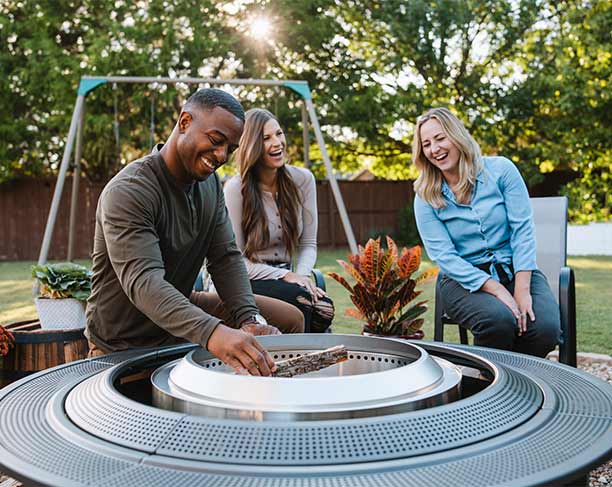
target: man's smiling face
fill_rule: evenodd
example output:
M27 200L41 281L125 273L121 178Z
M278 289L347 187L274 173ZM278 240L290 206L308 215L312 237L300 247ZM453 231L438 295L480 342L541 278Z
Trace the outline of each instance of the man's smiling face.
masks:
M227 162L231 154L237 149L244 125L242 121L230 112L219 106L212 109L191 109L182 113L179 122L179 137L177 143L177 152L181 169L180 182L186 184L196 181L204 181L218 168Z

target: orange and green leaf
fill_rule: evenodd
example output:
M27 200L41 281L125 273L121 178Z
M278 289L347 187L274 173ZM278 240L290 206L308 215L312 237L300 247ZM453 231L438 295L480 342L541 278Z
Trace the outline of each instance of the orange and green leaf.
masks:
M397 261L398 257L398 249L396 244L393 239L390 236L386 236L387 245L388 249L392 256L394 261Z
M337 261L344 270L359 283L360 283L364 282L364 278L361 272L354 267L342 260Z
M360 256L357 254L349 254L348 257L350 263L359 271L360 269Z
M401 256L398 261L398 265L401 271L402 277L409 277L419 268L421 259L421 246L416 246L409 249L404 248Z
M327 275L337 281L339 283L351 293L353 292L353 289L345 279L341 276L334 272L331 272Z
M435 268L428 269L422 272L415 280L417 285L422 284L436 278L439 272L439 268L435 267Z
M367 243L363 254L360 262L363 274L365 278L368 282L372 282L376 280L375 279L373 264L374 256L377 254L376 245L374 241L370 239Z

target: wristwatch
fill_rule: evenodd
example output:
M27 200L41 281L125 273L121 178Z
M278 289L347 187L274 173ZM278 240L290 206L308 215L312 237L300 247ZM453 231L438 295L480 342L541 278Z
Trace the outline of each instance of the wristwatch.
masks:
M244 323L248 323L251 322L260 325L268 325L268 323L264 317L261 314L257 313L248 318Z

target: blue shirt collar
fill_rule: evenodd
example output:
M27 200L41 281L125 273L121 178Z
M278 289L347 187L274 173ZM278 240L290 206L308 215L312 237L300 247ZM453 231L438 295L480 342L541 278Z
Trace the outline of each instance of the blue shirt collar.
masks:
M481 183L484 183L485 179L484 170L484 166L477 175L476 178L477 181Z
M445 196L453 201L456 201L455 198L454 194L451 189L450 187L444 178L442 178L442 183L441 190L444 196ZM476 181L482 184L485 180L484 169L483 167L476 177Z
M441 190L444 196L445 196L451 200L454 201L455 199L454 195L448 184L444 178L442 178L442 183Z

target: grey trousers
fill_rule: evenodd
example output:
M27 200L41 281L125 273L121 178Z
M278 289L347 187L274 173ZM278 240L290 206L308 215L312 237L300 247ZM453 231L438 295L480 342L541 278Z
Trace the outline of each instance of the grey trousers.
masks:
M495 297L483 291L471 293L463 288L458 282L444 275L440 282L440 294L445 312L453 320L471 330L474 337L474 345L514 351L544 358L558 344L560 337L560 318L559 307L544 275L539 271L533 271L531 278L531 291L535 321L527 317L527 332L519 337L516 319L508 307ZM513 294L515 281L513 280L504 286Z

